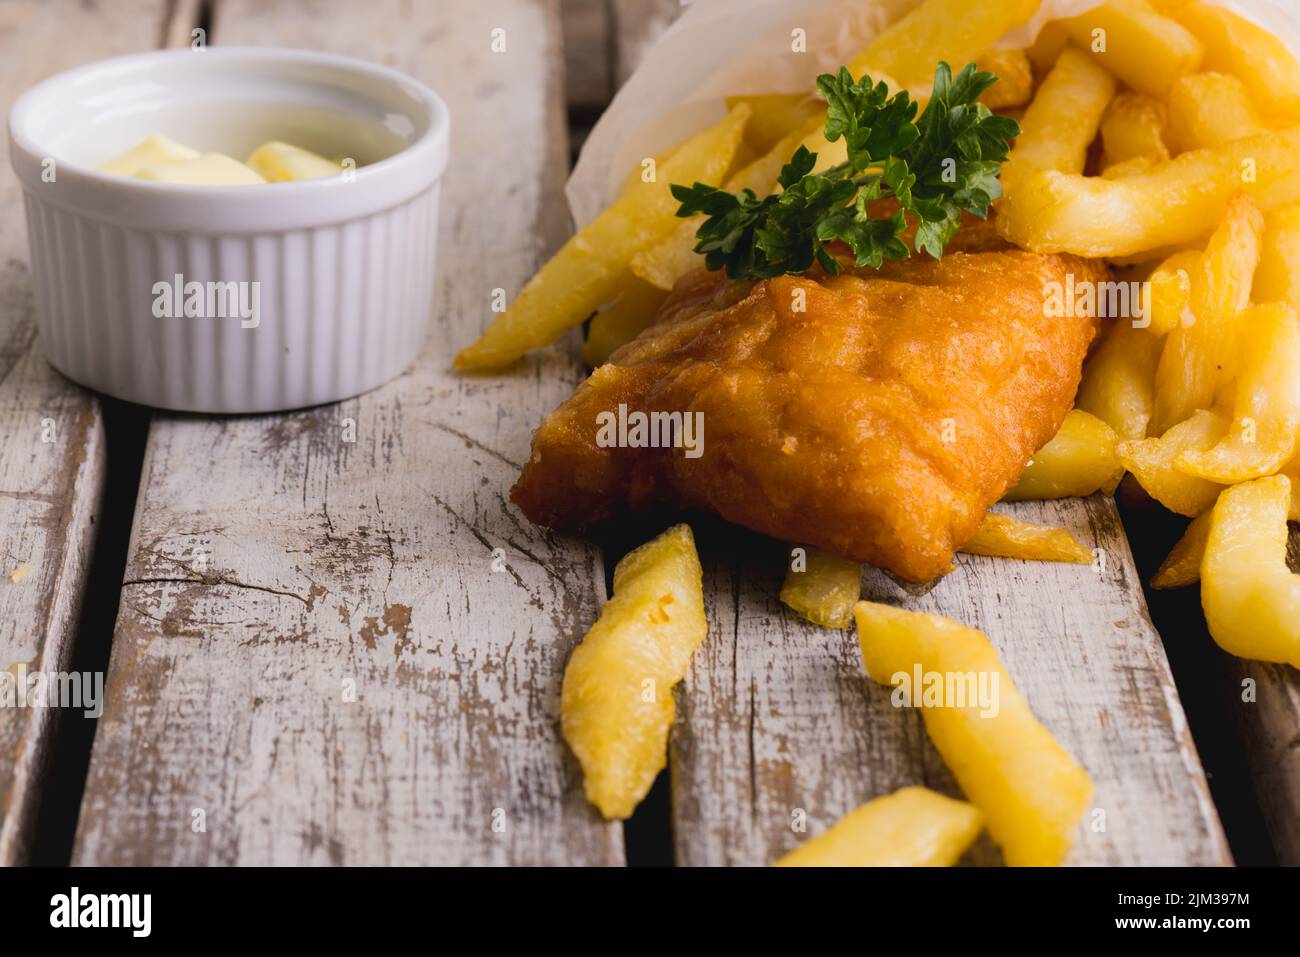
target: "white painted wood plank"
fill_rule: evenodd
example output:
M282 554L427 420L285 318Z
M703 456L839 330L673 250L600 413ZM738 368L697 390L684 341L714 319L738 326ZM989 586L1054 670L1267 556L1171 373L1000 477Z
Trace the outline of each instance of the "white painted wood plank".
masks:
M41 353L35 325L33 291L20 187L7 162L0 165L0 670L63 671L70 661L101 498L104 476L104 433L99 404L95 396L70 383L49 366ZM11 0L0 5L0 115L6 116L14 99L34 83L66 68L107 56L155 47L164 29L167 0L123 0L110 11L73 0ZM0 709L0 866L27 860L56 715L52 709Z
M572 344L544 351L504 377L461 377L449 371L451 356L487 324L493 288L515 292L567 231L557 5L543 0L449 0L441 3L229 0L217 8L211 39L218 44L294 44L357 55L408 71L442 93L453 114L453 159L444 187L435 325L423 356L399 381L357 400L290 415L225 419L160 416L151 431L108 687L108 706L95 745L75 856L77 863L370 864L476 864L621 863L621 829L602 822L584 801L579 773L558 734L559 689L566 654L597 614L604 572L594 547L550 535L524 522L505 500L538 418L583 378ZM490 50L495 28L506 29L507 53Z
M710 563L711 633L683 685L673 741L674 829L679 863L760 865L770 862L859 804L906 784L924 784L955 795L960 793L925 734L919 714L893 708L887 688L872 684L863 672L855 631L835 632L804 624L778 602L785 550L744 538L740 548L720 544ZM1098 496L1085 500L1021 504L1007 510L1027 519L1067 527L1086 545L1104 551L1105 569L959 555L958 568L925 594L910 595L878 571L867 572L863 597L950 616L987 632L1039 718L1088 771L1097 786L1093 808L1104 812L1105 831L1083 827L1069 863L1090 865L1223 864L1229 855L1160 642L1147 616L1139 582L1112 499ZM1001 856L985 837L967 857L970 863L997 864ZM799 811L807 818L807 833L792 830Z

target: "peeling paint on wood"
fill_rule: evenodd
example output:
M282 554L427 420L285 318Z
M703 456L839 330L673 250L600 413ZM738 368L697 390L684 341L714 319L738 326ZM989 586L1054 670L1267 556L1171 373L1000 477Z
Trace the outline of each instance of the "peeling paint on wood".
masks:
M865 801L913 783L961 795L926 735L919 713L893 708L888 690L865 677L855 631L831 631L803 622L778 601L787 551L763 540L727 541L734 533L719 531L710 547L705 593L711 610L710 637L683 684L671 755L674 790L674 833L679 864L767 864ZM987 632L1035 713L1089 772L1097 789L1069 864L1224 864L1231 860L1158 636L1149 622L1132 560L1112 499L1096 496L1086 500L1018 504L1008 510L1030 521L1061 525L1105 556L1104 568L960 555L957 569L920 595L905 591L878 570L867 570L863 598L952 617ZM999 864L1001 855L984 836L966 857L968 863ZM806 820L805 833L791 826Z
M583 378L572 343L545 351L502 377L462 377L449 371L451 356L487 324L494 287L514 293L567 232L557 6L543 0L402 2L228 0L218 5L210 39L217 44L277 44L327 49L384 63L423 79L447 100L453 116L453 159L443 190L436 316L424 354L397 382L356 400L284 416L219 419L159 415L151 430L101 726L96 741L75 854L78 864L621 864L621 828L604 822L585 802L578 769L559 738L559 685L568 652L596 616L605 578L595 547L542 532L522 519L505 500L538 418ZM505 28L507 53L492 53L492 30Z
M6 162L0 170L0 670L24 661L30 669L65 670L70 660L101 501L104 476L104 434L98 399L63 378L48 365L39 348L20 186ZM75 0L11 0L0 6L0 115L6 115L13 100L31 85L61 70L107 56L155 47L166 23L167 0L121 0L110 15ZM27 861L56 716L52 708L0 709L0 866Z

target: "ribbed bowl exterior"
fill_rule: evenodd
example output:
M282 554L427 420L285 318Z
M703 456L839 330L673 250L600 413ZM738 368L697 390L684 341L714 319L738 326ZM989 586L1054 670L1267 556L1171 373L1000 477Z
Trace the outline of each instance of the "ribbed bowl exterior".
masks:
M390 209L347 221L275 233L176 234L138 230L100 222L42 201L38 191L24 191L41 337L50 362L69 378L115 397L160 408L218 413L268 412L336 401L374 388L397 376L418 354L432 314L439 183ZM247 329L239 317L156 316L156 283L173 284L179 274L185 283L258 283L259 323Z

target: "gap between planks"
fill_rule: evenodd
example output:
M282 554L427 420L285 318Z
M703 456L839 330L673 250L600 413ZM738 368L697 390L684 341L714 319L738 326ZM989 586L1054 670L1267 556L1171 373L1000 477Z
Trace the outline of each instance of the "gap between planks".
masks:
M106 457L103 413L97 397L62 378L47 363L36 339L32 277L19 184L7 164L0 174L0 259L0 430L6 441L0 447L0 667L65 671L70 665L87 592L91 590L91 557L104 504ZM168 0L121 0L110 14L74 0L48 0L42 3L7 3L0 7L0 39L5 65L0 91L6 114L14 98L37 81L69 67L109 56L153 48L168 29ZM30 859L41 796L61 723L85 720L78 711L57 716L51 708L0 712L0 865L22 863Z
M449 371L450 352L479 333L496 286L516 289L568 232L563 196L564 153L556 3L543 1L416 3L222 2L214 7L211 42L293 44L361 56L410 72L440 91L453 110L453 164L443 188L436 324L420 360L397 383L352 401L289 415L224 419L158 415L152 425L109 682L107 710L96 741L74 860L78 863L622 863L620 827L600 821L582 796L580 776L558 735L559 678L567 651L594 617L603 593L603 570L595 548L521 524L502 497L528 447L533 420L582 379L573 344L546 351L506 378L459 377ZM507 29L507 53L491 53L492 29ZM501 151L502 124L526 147ZM355 424L357 442L339 442L345 421ZM340 697L352 681L357 700Z

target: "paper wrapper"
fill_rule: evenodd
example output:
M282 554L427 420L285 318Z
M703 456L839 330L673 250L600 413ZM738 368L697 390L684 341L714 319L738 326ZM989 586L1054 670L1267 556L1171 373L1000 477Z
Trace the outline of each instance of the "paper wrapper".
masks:
M877 32L917 5L918 0L695 0L650 49L639 67L622 88L587 139L566 191L575 223L584 227L614 199L625 175L646 157L658 154L720 119L725 113L725 95L813 92L817 75L833 71L859 53ZM1275 33L1300 56L1300 15L1295 12L1296 0L1222 0L1222 4ZM1028 47L1045 21L1076 15L1100 4L1098 0L1044 0L1034 19L1002 39L1000 46ZM808 52L795 54L790 47L794 28L805 30Z

